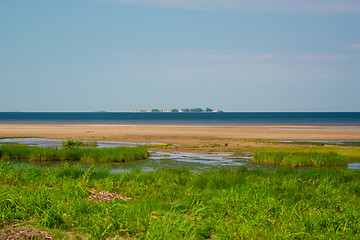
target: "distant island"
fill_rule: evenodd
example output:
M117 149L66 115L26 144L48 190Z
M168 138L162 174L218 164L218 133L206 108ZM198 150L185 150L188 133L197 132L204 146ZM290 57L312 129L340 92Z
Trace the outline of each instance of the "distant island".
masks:
M153 110L136 110L131 112L138 113L221 113L224 111L220 110L214 110L210 108L203 109L201 108L185 108L180 110L176 108L175 109L167 110L151 109Z

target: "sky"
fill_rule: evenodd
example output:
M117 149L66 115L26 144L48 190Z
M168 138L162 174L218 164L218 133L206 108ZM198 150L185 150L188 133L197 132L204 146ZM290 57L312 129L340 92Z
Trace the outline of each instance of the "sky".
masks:
M61 0L2 0L0 6L0 112L25 111L102 111L125 112L135 110L207 107L232 112L306 112L310 111L331 112L359 112L360 106L360 0L303 0L299 1L279 0Z

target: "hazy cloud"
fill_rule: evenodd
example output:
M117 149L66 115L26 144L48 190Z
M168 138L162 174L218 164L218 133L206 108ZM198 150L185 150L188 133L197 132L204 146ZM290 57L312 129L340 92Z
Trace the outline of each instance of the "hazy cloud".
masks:
M104 2L117 2L123 4L154 7L167 8L185 9L208 10L231 11L247 12L250 11L277 12L355 12L360 13L360 0L302 0L298 1L280 0L206 0L97 0Z
M177 50L171 51L172 54L177 57L181 59L186 59L201 60L221 62L228 62L248 60L267 60L276 57L275 54L269 53L260 53L258 54L254 53L246 54L242 54L230 52L225 52L209 50L186 49L182 49L184 50Z
M175 50L137 51L122 51L118 53L119 59L123 59L124 61L137 63L142 62L153 62L154 60L167 62L167 63L179 61L185 63L189 62L204 63L244 63L251 62L255 63L276 62L295 62L299 61L304 62L341 62L354 60L352 56L347 54L341 53L292 53L270 52L255 52L241 53L234 51L202 50L204 49L179 49ZM353 45L355 49L360 49L360 43L357 48ZM122 58L126 55L126 59Z
M325 54L307 53L304 53L300 54L295 54L290 57L289 58L293 60L297 60L309 62L320 62L339 61L345 61L349 60L349 57L345 55L337 54Z
M360 50L360 43L356 43L358 44L354 44L349 47L351 49L356 50Z
M173 50L163 51L162 54L172 56L177 58L177 59L201 61L221 62L225 62L229 63L234 62L254 61L261 62L282 61L293 61L316 62L324 62L337 61L339 62L351 60L351 57L344 54L317 53L282 53L278 52L248 53L242 53L221 51L209 50L187 49L183 49L181 50ZM360 49L360 44L356 45L358 46L353 45L355 49Z

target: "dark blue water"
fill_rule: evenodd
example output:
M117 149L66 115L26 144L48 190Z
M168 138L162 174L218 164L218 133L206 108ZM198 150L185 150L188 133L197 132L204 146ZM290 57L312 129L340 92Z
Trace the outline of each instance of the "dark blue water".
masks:
M36 123L49 124L121 124L160 125L164 124L169 125L244 125L307 125L360 126L360 112L312 112L308 113L302 112L288 112L284 113L278 112L273 113L269 112L264 113L260 112L252 113L236 112L214 113L140 113L118 112L0 112L0 124L12 123L19 124L32 124Z

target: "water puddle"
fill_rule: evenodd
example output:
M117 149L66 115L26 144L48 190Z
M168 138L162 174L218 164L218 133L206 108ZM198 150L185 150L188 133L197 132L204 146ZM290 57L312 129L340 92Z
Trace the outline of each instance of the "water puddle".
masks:
M350 169L360 169L360 163L349 163L347 167Z

